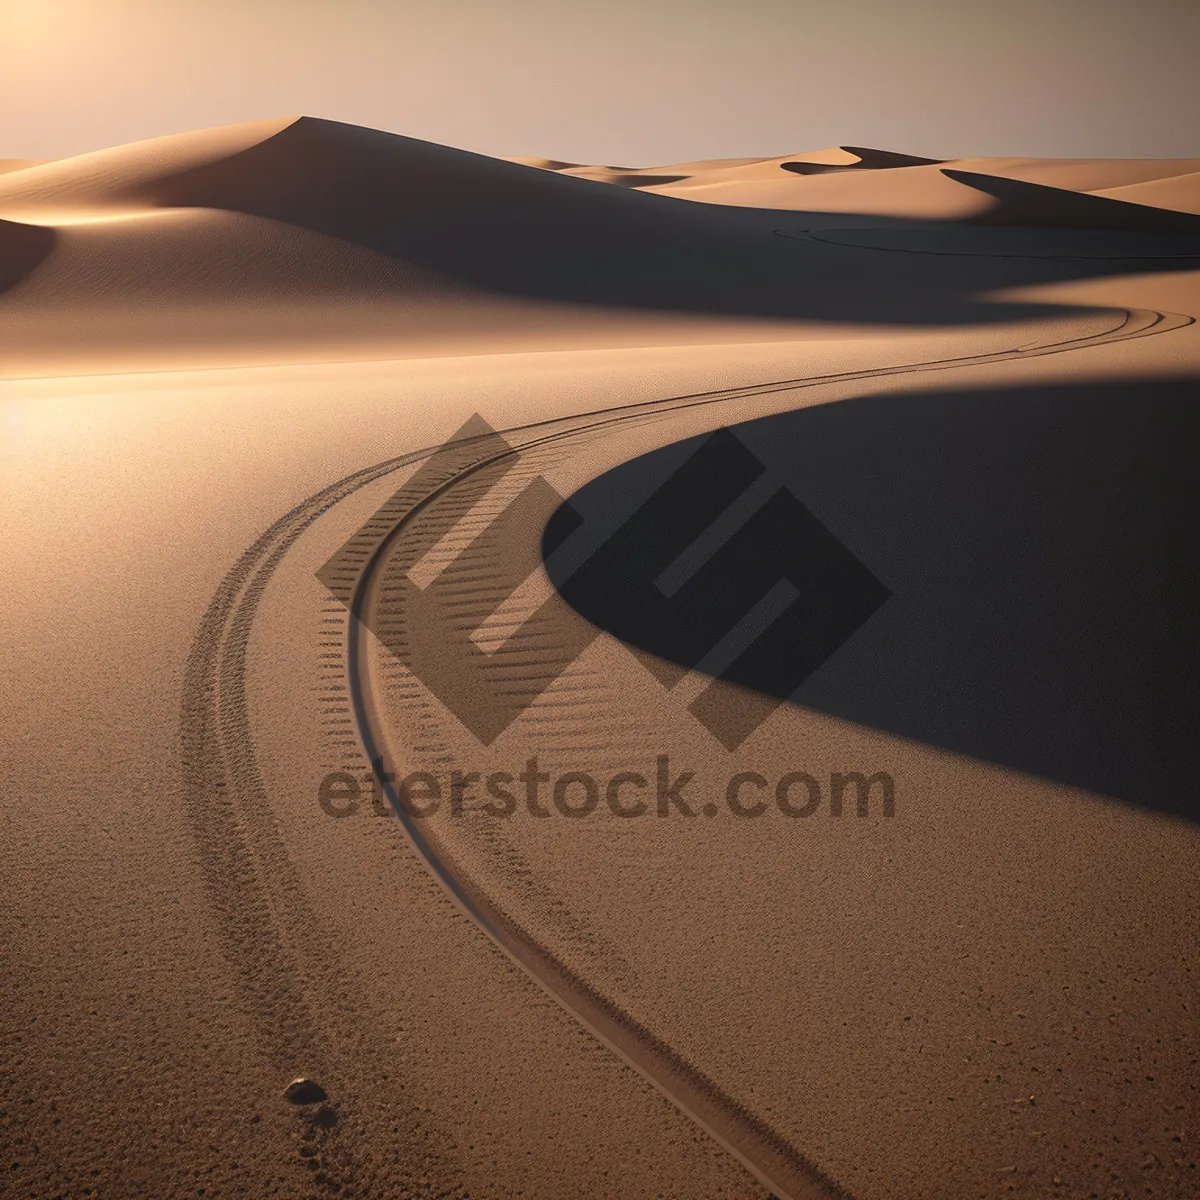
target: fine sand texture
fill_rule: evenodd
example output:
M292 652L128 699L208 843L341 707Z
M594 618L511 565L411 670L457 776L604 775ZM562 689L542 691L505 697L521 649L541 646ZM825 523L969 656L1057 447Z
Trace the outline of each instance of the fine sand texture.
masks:
M937 159L863 147L641 167L484 156L332 121L290 118L184 134L47 163L0 159L0 639L2 658L0 1193L17 1197L577 1197L786 1200L1197 1196L1197 911L1200 895L1196 664L1197 405L1200 401L1200 160Z

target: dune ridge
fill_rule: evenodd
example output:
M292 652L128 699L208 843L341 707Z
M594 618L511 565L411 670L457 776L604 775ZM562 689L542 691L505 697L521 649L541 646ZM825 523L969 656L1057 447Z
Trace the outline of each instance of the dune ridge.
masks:
M1188 174L1175 175L1128 185L1098 190L1094 194L1098 196L1129 203L1200 215L1200 171Z
M0 158L0 175L41 165L48 160L13 158Z
M858 146L846 145L777 156L697 160L632 168L560 163L553 160L526 158L510 160L619 186L652 188L659 194L718 204L785 209L849 210L871 213L963 219L981 210L977 199L945 186L930 169L907 174L907 169L944 167L1077 191L1097 191L1167 179L1200 171L1200 159L1046 159L1011 157L977 157L941 159ZM814 189L805 184L814 177L846 174L858 177ZM871 178L874 171L895 171L885 194Z
M0 213L25 211L44 218L65 214L103 210L128 211L154 204L154 185L164 177L225 159L273 136L293 123L297 118L284 118L199 130L126 144L29 167L0 179Z

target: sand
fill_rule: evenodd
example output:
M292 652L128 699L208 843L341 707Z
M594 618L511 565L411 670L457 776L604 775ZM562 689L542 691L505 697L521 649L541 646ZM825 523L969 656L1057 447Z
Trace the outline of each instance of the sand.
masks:
M1192 161L925 160L864 147L643 168L495 159L306 117L186 134L0 174L0 502L5 516L3 738L3 1166L12 1195L377 1195L766 1197L1194 1196L1197 852L1191 622L1200 240ZM562 497L608 534L723 425L761 462L760 503L783 489L802 503L740 571L772 573L813 518L875 577L888 595L795 689L763 665L738 681L680 649L681 616L656 624L631 566L573 577L585 551L542 544ZM488 814L483 780L534 757L549 776L688 773L692 816L562 815ZM371 802L372 755L379 773L475 774L461 812L404 820ZM833 775L890 775L895 812L831 813ZM773 784L800 771L823 789L811 818L783 814ZM735 774L769 780L762 817L735 817L724 790ZM357 809L338 819L319 802L332 771L360 781ZM315 1078L329 1101L295 1107L282 1094L293 1077ZM489 696L506 718L486 745L475 735ZM491 665L451 649L465 621ZM717 470L691 503L724 507Z
M1098 190L1097 194L1132 203L1189 213L1200 214L1200 171L1164 178L1137 182L1126 185Z

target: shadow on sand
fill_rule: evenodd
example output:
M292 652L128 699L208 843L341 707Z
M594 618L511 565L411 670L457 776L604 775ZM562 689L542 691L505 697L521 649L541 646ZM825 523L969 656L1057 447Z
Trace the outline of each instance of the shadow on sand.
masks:
M0 220L0 294L13 288L47 258L53 250L57 240L54 230L44 227Z
M1195 468L1200 381L1191 379L862 397L757 420L732 430L777 487L785 487L890 593L801 683L781 686L780 655L743 657L741 682L790 703L1189 819L1200 820L1200 722L1196 612L1200 610L1197 530L1200 526L1200 479ZM554 578L569 604L594 623L681 667L708 668L677 628L629 590L625 607L613 610L621 591ZM647 473L665 482L677 476L689 445L704 453L704 438L645 455L592 481L570 502L580 513L620 505L633 487L645 495ZM806 534L789 521L758 542L785 545ZM791 656L811 662L811 638L792 624ZM820 564L798 592L829 590ZM659 523L675 520L663 506Z
M489 291L538 299L648 310L890 324L963 324L1064 313L1063 307L980 299L993 289L1146 271L1145 261L946 257L900 262L897 256L773 236L772 231L868 224L907 229L962 228L939 223L728 207L645 194L376 131L306 117L255 146L215 163L158 180L141 198L156 205L214 207L275 219L345 240ZM1049 194L1052 225L1064 222L1063 205L1081 199L1085 226L1095 217L1093 199L1027 184L1019 199L1004 201L1005 221L1038 224L1038 203ZM1137 209L1142 225L1177 227L1179 216L1109 200L1116 210ZM1192 218L1178 244L1180 254L1200 253L1200 219ZM1113 256L1139 253L1137 233L1113 233ZM1161 258L1154 270L1186 269L1195 263Z

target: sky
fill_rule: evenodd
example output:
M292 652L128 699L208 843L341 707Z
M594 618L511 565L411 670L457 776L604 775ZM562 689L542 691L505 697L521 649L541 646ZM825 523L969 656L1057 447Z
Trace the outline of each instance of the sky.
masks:
M978 154L1067 157L1200 157L1200 4L1193 0L910 0L313 0L0 0L0 158L55 158L161 134L270 117L305 114L352 122L491 154L537 155L577 162L640 166L700 158L782 155L839 144L866 145L943 158Z

